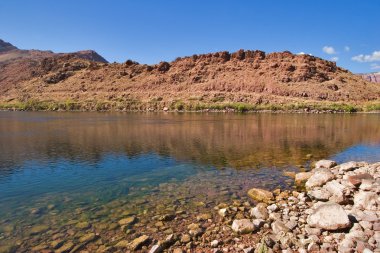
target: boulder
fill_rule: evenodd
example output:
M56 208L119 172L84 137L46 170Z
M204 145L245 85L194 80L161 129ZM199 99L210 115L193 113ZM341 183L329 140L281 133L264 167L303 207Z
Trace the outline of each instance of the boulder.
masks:
M374 192L360 191L354 195L354 205L356 208L370 210L377 210L377 201L378 195Z
M337 165L338 164L334 161L330 160L321 160L317 162L316 161L315 168L324 168L329 169Z
M326 203L320 205L316 208L312 214L307 217L307 222L311 227L315 227L320 228L326 230L334 230L347 228L351 226L351 223L348 216L344 210L339 204L333 203Z
M308 192L308 194L311 198L322 201L328 201L331 195L331 193L330 192L323 188L319 189L316 189Z
M265 204L261 203L258 204L258 205L251 209L250 214L253 217L259 219L264 219L264 220L268 219L269 216L268 211Z
M291 230L282 222L280 221L276 221L271 224L272 231L273 229L274 234L279 234L281 232L285 232L285 233Z
M339 170L340 173L344 173L345 172L354 170L362 165L364 163L353 162L355 161L351 161L349 162L348 162L341 164L338 166Z
M307 181L305 185L308 189L324 185L325 183L334 179L334 176L329 170L325 169L321 169L317 171L307 180Z
M248 196L254 200L261 202L269 202L274 199L274 196L272 192L262 189L257 188L253 188L249 190L247 194L248 194Z
M360 174L348 176L348 181L352 184L357 187L359 187L362 182L363 179L374 179L370 174L366 173L362 173Z
M345 202L345 192L347 191L345 187L337 181L336 180L332 180L334 181L327 182L325 186L324 187L327 191L331 193L332 196L330 196L329 200L336 203L341 204Z
M231 227L234 232L241 234L245 234L253 232L255 229L255 227L253 223L248 219L237 219L233 221L232 227Z

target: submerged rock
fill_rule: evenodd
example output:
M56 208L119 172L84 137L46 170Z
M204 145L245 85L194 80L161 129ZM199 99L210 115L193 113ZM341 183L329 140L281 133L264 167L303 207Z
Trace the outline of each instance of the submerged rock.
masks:
M269 202L274 199L274 196L272 192L262 189L257 188L253 188L249 190L247 194L248 194L248 196L254 200L261 202L265 202L265 203Z
M130 247L131 250L136 250L138 249L149 241L150 239L147 235L143 235L135 239L131 242L129 247Z
M76 224L75 227L81 229L87 229L91 227L91 225L87 222L80 222Z
M137 220L138 219L134 216L130 216L132 217L129 217L122 219L118 221L119 225L123 226L124 225L130 225L134 224Z
M33 235L39 234L47 231L47 229L48 231L50 227L46 225L37 225L33 227L32 227L30 231L30 234Z
M312 173L310 172L300 172L295 175L295 183L298 185L303 185L312 175Z
M68 242L66 243L61 247L54 252L56 253L67 253L71 251L74 247L74 246L73 242Z
M351 223L348 216L344 210L339 204L333 203L326 203L321 205L307 218L307 222L311 227L315 227L327 230L333 230L342 229L350 227Z

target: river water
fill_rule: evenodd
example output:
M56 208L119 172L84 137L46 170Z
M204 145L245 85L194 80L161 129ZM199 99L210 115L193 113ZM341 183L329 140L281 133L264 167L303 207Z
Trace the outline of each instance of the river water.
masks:
M190 219L194 214L211 212L215 205L233 199L247 201L246 192L249 188L256 187L272 190L294 188L293 179L284 173L308 170L313 162L326 157L341 162L353 160L373 162L380 161L380 114L254 114L196 113L133 113L35 112L0 112L0 249L29 252L34 246L34 250L51 249L51 242L64 243L70 241L76 244L81 236L94 232L98 239L84 245L90 252L97 249L102 245L111 245L120 238L138 233L146 233L158 239L168 233L181 231L181 220ZM155 227L150 220L155 216L177 213L176 223ZM139 221L127 228L118 224L119 220L132 215Z

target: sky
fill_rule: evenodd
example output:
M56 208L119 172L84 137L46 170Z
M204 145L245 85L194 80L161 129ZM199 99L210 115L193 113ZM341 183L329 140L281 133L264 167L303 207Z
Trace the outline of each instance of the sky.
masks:
M288 51L295 53L304 53L335 61L338 65L355 73L380 72L380 37L379 20L380 0L320 0L316 1L300 0L181 0L8 0L0 0L0 38L22 49L32 49L51 50L55 52L70 52L88 49L93 49L111 62L123 62L129 59L148 64L153 64L163 61L170 61L182 56L226 50L232 52L241 49L262 50L267 52Z

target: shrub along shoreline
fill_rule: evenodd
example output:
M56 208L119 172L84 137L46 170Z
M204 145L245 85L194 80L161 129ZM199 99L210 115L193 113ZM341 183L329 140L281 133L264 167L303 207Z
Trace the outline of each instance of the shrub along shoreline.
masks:
M185 102L178 100L170 102L156 101L143 102L137 100L115 101L81 101L81 102L69 100L63 101L51 101L28 100L24 101L0 102L0 110L13 111L168 111L191 112L205 112L209 111L222 112L286 112L325 113L343 113L366 112L380 112L380 102L375 102L359 104L355 104L339 102L308 102L261 104L252 104L237 102L195 102Z

